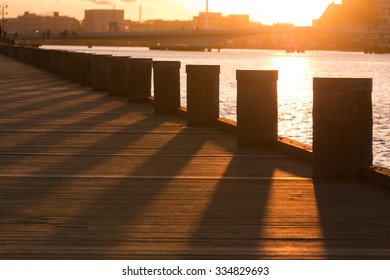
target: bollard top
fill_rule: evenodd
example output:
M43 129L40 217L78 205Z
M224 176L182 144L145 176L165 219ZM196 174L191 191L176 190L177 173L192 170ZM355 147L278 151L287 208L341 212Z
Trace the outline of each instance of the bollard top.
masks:
M277 81L278 79L278 70L236 70L236 79L239 80L250 80L259 81L257 80L266 81Z
M153 61L153 67L156 68L162 68L166 67L173 68L180 68L181 66L181 62L179 61Z
M130 58L128 62L130 63L128 64L153 64L153 59L151 58Z
M313 77L313 91L327 91L350 92L372 92L372 78L333 78L323 77L325 78Z
M220 65L187 65L186 68L186 73L200 73L211 74L215 73L219 74L220 72Z

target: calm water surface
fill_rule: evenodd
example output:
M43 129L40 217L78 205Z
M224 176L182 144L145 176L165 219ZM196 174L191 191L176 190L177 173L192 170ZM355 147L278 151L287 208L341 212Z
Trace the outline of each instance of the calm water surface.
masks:
M185 105L186 83L185 64L212 64L221 66L220 83L220 116L236 120L236 70L279 70L278 91L279 113L279 135L286 136L307 144L312 144L312 77L336 77L373 78L374 146L374 163L381 166L390 167L390 55L369 55L361 53L312 51L301 54L289 54L283 51L263 50L221 50L221 52L187 52L151 51L145 48L109 47L95 47L91 48L76 46L45 46L45 48L65 49L73 51L136 57L147 57L156 60L178 60L182 62L181 77L182 105Z

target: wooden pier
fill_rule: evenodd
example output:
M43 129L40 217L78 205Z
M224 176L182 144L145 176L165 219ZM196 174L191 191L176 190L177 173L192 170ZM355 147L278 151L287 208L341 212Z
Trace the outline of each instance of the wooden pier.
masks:
M153 113L153 107L147 104L129 103L126 97L107 96L106 92L92 91L90 87L71 82L37 68L0 55L0 259L390 259L390 189L357 180L312 179L312 165L271 148L237 148L236 136L212 127L189 127L185 119L175 115L159 115Z

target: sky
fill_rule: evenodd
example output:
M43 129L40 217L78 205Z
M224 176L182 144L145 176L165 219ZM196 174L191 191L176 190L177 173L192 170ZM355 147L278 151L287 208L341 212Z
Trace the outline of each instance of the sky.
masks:
M138 20L139 16L139 5L142 5L142 19L162 19L167 20L171 19L186 20L191 19L200 12L205 10L206 0L0 0L0 5L8 5L7 11L9 17L16 17L27 11L38 14L52 14L52 12L57 11L62 15L74 17L80 20L84 19L84 10L91 9L125 9L125 19ZM311 25L312 20L319 18L328 5L332 2L341 4L341 0L266 0L209 0L209 12L220 12L224 15L233 14L249 14L251 21L260 22L264 24L283 23L292 23L296 25Z

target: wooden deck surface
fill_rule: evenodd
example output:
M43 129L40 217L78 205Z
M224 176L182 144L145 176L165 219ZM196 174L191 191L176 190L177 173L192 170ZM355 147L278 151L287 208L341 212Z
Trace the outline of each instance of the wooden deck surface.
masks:
M128 104L124 98L107 97L104 92L95 92L30 66L0 56L0 259L277 259L390 259L390 191L364 182L349 181L311 180L311 165L273 150L237 149L235 136L212 128L187 127L184 119L176 116L154 115L150 106L145 104Z

